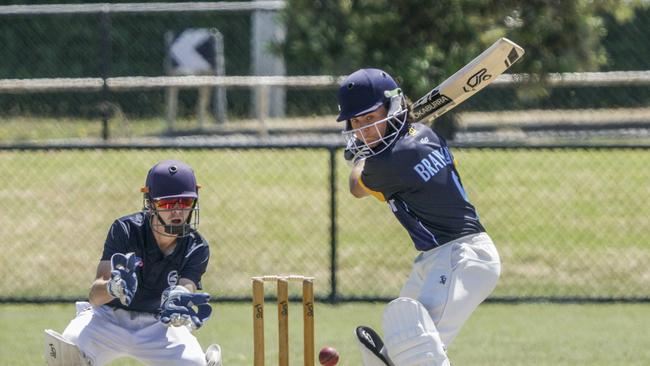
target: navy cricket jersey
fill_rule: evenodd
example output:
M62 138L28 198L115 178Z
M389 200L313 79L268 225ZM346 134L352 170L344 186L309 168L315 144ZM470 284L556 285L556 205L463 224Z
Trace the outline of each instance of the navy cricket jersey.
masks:
M201 290L201 278L207 268L209 257L209 249L207 241L196 231L185 237L177 239L176 247L170 255L164 256L157 244L152 232L150 222L143 212L141 212L120 218L114 221L107 235L101 260L110 260L113 253L124 253L135 252L143 261L142 267L136 268L138 283L137 290L131 304L127 307L121 304L117 298L106 304L116 308L157 314L159 312L162 292L167 288L177 284L180 278L186 278L193 281Z
M427 126L420 123L414 123L406 125L391 147L380 153L367 159L361 177L361 184L378 198L386 201L394 214L408 232L418 250L425 251L466 235L485 231L479 220L477 212L468 199L455 166L453 157L445 141Z

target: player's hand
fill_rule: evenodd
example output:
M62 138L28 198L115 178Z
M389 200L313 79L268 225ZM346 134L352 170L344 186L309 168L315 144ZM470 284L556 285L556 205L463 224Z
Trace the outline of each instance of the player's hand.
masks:
M110 295L118 299L125 306L129 306L137 290L138 284L136 268L142 265L141 259L136 256L135 253L131 252L126 254L116 253L111 257L111 277L107 284L107 290Z
M199 329L211 315L212 308L209 304L210 295L206 293L193 293L183 286L172 286L164 291L161 298L161 311L159 315L159 319L165 326L189 326L193 329Z
M355 166L362 161L365 160L365 156L359 155L361 154L356 154L352 151L351 147L356 144L360 144L361 142L355 139L348 142L348 147L347 145L343 152L344 154L344 158L346 162L350 167L354 167Z

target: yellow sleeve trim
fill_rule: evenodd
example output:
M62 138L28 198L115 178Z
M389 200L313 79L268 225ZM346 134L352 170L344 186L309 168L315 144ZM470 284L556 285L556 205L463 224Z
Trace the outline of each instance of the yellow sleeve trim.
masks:
M385 202L386 200L384 196L381 192L374 191L367 187L360 176L358 180L359 185L367 192L374 197L380 201Z

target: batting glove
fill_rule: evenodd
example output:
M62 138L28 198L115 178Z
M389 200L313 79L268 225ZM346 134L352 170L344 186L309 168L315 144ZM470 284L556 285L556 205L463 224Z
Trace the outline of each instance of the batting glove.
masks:
M107 290L110 295L117 299L125 306L129 306L137 290L138 284L136 271L136 267L142 266L142 261L132 252L127 254L117 253L113 254L111 258L111 278L107 284Z
M210 295L206 293L193 293L183 286L172 286L164 291L161 298L161 311L159 315L159 319L165 326L188 326L194 329L199 329L210 316L213 308L209 305Z
M356 139L349 141L346 147L343 152L346 163L351 167L355 166L366 158L365 154L359 153L355 154L352 150L354 145L363 144L359 140Z

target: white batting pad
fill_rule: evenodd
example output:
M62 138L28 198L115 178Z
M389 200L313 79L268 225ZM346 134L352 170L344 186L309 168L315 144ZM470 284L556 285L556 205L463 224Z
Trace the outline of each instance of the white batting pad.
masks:
M424 306L417 301L406 297L401 297L394 300L387 305L383 315L383 325L385 336L385 343L389 356L396 365L403 366L450 366L444 347L434 323Z
M44 332L45 334L45 358L48 366L88 366L89 364L82 355L76 345L68 341L55 331L47 328Z

